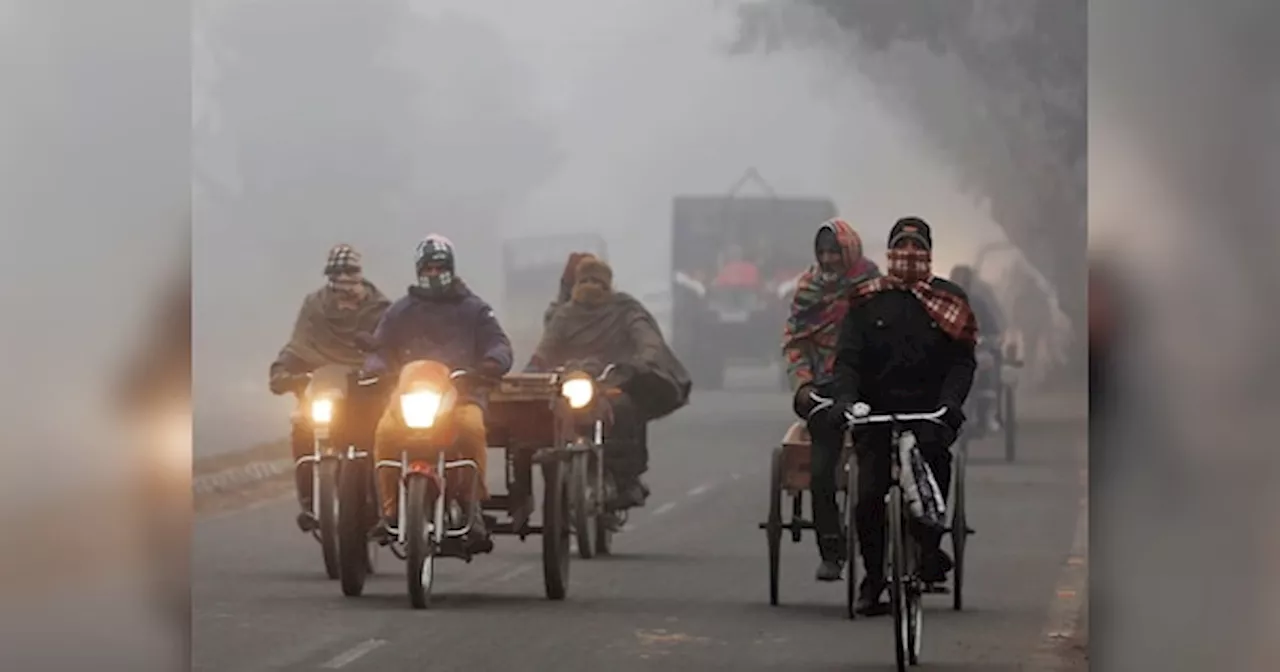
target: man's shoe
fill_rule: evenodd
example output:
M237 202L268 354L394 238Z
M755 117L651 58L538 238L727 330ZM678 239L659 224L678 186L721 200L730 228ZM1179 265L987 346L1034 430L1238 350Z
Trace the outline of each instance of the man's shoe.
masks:
M468 534L468 550L473 553L487 553L492 551L494 547L491 537L488 532L485 520L483 515L478 514L473 516L471 523L471 528Z
M636 481L622 488L618 494L617 500L612 508L623 509L635 508L644 506L649 494L648 490L640 481Z
M835 582L841 580L843 573L843 563L835 560L827 560L823 559L816 571L816 580L822 582Z
M855 612L860 615L869 616L878 616L888 613L890 604L879 600L887 585L884 580L867 576L860 584L858 598L855 604Z
M393 531L397 523L397 518L382 516L378 522L370 533L370 539L384 546L397 538Z
M954 563L947 553L940 549L927 555L923 563L920 580L932 584L942 584L947 582L948 578L947 574L954 568Z
M310 510L304 510L299 513L296 518L296 522L300 530L305 533L313 532L319 528L319 522Z

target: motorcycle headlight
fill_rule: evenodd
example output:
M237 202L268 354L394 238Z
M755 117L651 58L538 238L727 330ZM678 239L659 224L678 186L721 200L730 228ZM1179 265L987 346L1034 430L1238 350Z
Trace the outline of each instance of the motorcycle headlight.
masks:
M311 402L311 418L314 423L318 425L328 425L332 420L334 408L334 400L325 398L327 399L316 399Z
M563 382L561 389L561 394L568 402L571 408L576 409L581 409L586 407L593 400L594 394L594 385L591 380L584 378L574 378Z
M442 404L442 397L438 392L427 390L421 390L400 395L400 408L406 424L410 429L427 429L433 426Z

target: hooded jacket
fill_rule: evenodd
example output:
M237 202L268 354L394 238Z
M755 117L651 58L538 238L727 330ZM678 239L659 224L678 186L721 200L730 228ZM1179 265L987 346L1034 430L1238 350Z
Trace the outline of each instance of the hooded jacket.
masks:
M852 226L842 219L832 219L822 224L815 235L815 248L818 236L827 230L833 231L842 251L846 273L834 276L824 273L816 262L799 277L783 337L782 348L792 389L796 390L803 384L822 379L830 373L836 354L841 326L847 311L850 290L860 282L880 276L878 266L863 256L860 238Z

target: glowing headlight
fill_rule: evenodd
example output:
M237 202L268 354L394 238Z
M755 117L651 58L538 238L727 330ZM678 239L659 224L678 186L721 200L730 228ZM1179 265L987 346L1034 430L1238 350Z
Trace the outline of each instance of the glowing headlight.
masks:
M320 425L325 425L332 421L334 406L333 400L329 399L317 399L312 401L311 406L311 417L313 422Z
M594 394L594 386L592 381L588 379L578 378L565 381L562 385L561 392L568 402L571 408L576 409L582 409L592 402Z
M410 429L423 429L432 427L440 409L442 400L441 394L431 391L418 391L400 395L400 408L406 424Z

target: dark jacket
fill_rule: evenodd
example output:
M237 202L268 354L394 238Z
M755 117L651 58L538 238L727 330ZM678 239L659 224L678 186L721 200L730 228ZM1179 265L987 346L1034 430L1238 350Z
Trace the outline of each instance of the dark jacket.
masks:
M867 296L851 304L842 325L829 391L842 402L862 401L870 405L873 412L929 412L944 405L957 410L962 408L972 386L976 364L973 344L957 341L942 331L917 298L906 290L890 290ZM934 278L934 285L967 299L963 290L947 280Z
M382 317L373 335L378 349L366 359L365 370L372 372L396 371L411 361L426 359L437 361L453 369L475 369L486 359L495 361L504 372L509 371L514 361L511 346L490 305L459 282L451 294L444 297L425 296L415 287L410 287L408 294L393 304ZM472 395L476 401L482 401L478 395Z

